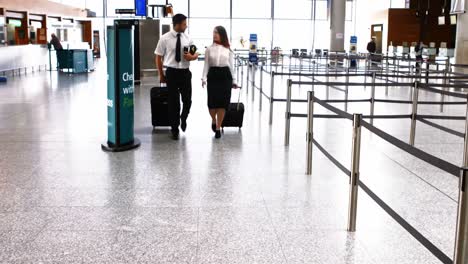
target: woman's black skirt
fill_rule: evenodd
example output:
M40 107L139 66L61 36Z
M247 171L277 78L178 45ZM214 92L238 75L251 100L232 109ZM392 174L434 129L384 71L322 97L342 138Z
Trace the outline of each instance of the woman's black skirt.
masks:
M207 78L208 104L208 109L221 108L228 108L230 102L231 96L231 92L233 81L229 67L210 67Z

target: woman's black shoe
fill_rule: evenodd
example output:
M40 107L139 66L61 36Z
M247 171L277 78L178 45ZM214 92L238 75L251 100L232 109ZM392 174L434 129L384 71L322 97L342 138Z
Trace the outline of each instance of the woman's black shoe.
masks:
M219 139L220 137L221 139L221 131L220 130L216 130L215 138Z
M212 124L212 126L211 127L213 132L216 132L216 124Z

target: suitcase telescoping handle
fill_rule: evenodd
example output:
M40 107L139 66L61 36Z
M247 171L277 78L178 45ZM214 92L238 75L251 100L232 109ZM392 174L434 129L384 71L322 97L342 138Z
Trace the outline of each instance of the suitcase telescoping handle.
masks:
M237 104L237 111L239 111L240 104L241 92L242 88L243 87L239 86L236 88L239 89L239 92Z

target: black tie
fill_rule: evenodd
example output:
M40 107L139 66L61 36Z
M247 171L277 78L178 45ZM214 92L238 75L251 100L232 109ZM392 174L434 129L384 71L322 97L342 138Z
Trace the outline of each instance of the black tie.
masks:
M176 52L176 56L175 58L177 62L180 62L181 60L181 46L180 33L177 34Z

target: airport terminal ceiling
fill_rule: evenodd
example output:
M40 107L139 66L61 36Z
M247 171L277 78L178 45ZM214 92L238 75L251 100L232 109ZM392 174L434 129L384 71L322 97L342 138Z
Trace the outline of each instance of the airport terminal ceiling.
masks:
M168 3L172 5L175 13L185 13L189 18L189 27L188 32L201 47L206 46L211 42L211 28L217 25L221 25L227 28L233 46L237 48L245 48L241 41L253 33L258 34L258 47L268 49L279 47L286 51L295 48L304 48L310 50L318 48L329 48L331 39L330 22L330 2L326 0L299 0L292 3L287 0L219 0L215 1L207 0L148 0L148 4L153 5ZM411 0L346 0L344 20L344 32L340 32L344 43L344 51L349 50L349 44L351 36L358 36L357 52L365 52L367 43L373 33L372 29L374 25L382 25L382 46L385 51L389 45L399 46L408 43L412 43L420 39L425 43L435 42L437 47L445 43L450 48L455 47L456 25L450 25L452 19L449 15L451 0L431 0L427 1ZM61 3L81 11L90 10L93 17L87 18L93 21L93 30L102 30L102 17L108 17L107 23L118 17L115 10L125 8L134 9L134 0L111 1L107 0L97 1L73 0L69 1L61 0L49 0L49 2ZM170 18L161 18L162 24L170 24ZM297 28L301 29L301 34L294 33ZM440 20L444 20L444 24L440 24ZM162 16L156 12L156 16ZM404 20L406 24L400 24Z

